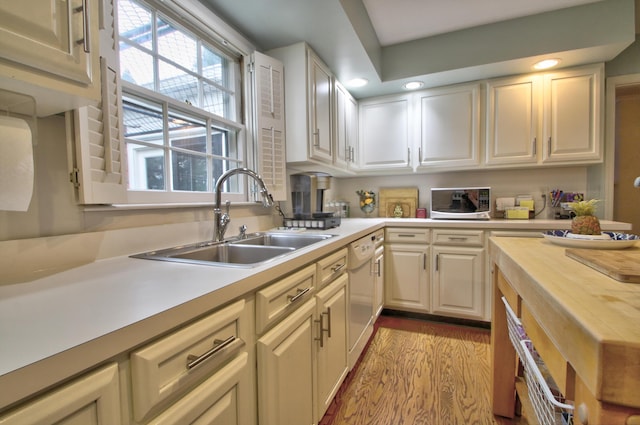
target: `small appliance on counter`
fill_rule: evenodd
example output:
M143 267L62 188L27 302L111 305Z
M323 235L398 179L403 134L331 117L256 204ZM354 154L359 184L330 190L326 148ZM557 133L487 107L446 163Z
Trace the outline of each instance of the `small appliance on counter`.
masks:
M453 219L476 220L487 220L491 218L491 189L488 187L468 187L466 188L432 188L430 199L430 217L433 219Z
M331 180L331 176L325 173L315 172L294 174L290 176L290 181L292 193L292 200L293 216L289 218L284 217L283 226L290 228L300 228L327 229L339 226L341 221L341 217L335 217L333 212L323 212L324 198L324 191L330 188Z

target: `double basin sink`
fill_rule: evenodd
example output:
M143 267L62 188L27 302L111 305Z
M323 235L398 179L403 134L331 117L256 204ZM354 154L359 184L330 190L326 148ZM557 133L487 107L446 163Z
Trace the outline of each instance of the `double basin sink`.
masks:
M133 255L134 258L220 266L252 268L286 255L296 250L330 238L335 235L321 234L281 233L252 233L243 238L233 239L221 242L203 242L190 245L185 245Z

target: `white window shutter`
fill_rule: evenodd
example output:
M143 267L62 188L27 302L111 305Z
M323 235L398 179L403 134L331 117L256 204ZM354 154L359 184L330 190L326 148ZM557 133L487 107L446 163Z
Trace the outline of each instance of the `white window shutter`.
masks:
M256 135L258 172L263 178L274 200L286 200L287 196L286 173L285 129L284 112L284 91L283 68L282 63L256 51L253 55L253 62L255 95Z
M126 154L123 150L124 144L122 122L122 101L117 43L118 37L116 24L114 0L102 0L102 8L100 27L100 54L102 101L97 105L83 107L74 111L75 142L77 174L77 182L79 193L79 203L84 204L104 204L125 203L127 199Z

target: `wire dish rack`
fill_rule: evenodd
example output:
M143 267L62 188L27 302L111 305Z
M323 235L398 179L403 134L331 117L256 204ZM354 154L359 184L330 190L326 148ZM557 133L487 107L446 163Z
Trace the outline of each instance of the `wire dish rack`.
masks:
M546 378L539 368L547 369L528 338L520 320L513 311L504 297L501 298L505 306L509 337L524 368L524 375L530 400L535 414L541 425L573 425L573 414L574 406L567 403L558 391L552 391L549 382L555 387L550 376Z

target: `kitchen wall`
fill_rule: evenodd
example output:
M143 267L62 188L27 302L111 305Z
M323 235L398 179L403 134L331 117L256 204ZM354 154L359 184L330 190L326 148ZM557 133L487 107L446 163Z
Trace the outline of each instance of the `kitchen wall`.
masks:
M587 167L569 167L565 168L547 168L543 170L517 170L475 171L423 174L400 176L373 176L354 178L345 178L335 179L331 190L326 194L328 200L341 200L350 202L352 218L365 216L358 208L358 197L355 192L360 189L378 192L380 188L409 187L418 188L419 192L418 206L428 208L429 190L433 187L486 186L492 187L492 196L514 196L520 194L529 194L533 196L536 204L536 211L542 210L543 200L541 196L543 188L560 188L565 191L586 192L587 188ZM539 218L547 218L549 208L540 214ZM373 215L379 215L377 209Z

